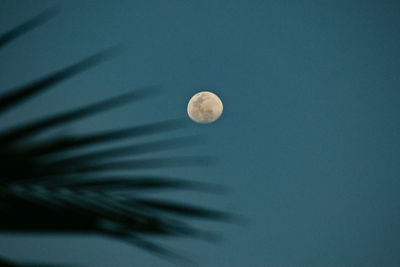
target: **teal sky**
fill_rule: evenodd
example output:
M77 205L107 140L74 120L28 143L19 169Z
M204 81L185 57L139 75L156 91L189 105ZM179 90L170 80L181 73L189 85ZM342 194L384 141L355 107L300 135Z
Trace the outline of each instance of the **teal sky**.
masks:
M202 266L400 266L400 260L400 103L400 5L399 1L313 0L292 1L250 0L206 0L78 1L0 0L0 33L5 31L48 8L57 5L62 12L48 23L24 36L0 52L0 92L55 70L115 44L124 44L125 50L122 55L75 77L1 118L0 127L7 126L53 112L79 106L145 86L158 85L162 87L161 95L71 125L53 134L68 132L83 132L120 127L186 116L186 103L196 91L214 91L224 103L224 113L216 123L209 125L192 125L171 135L207 134L206 142L199 146L166 153L187 155L206 154L218 157L219 164L207 168L158 169L156 173L227 185L231 190L228 195L182 194L172 196L211 207L241 214L248 218L249 224L243 226L209 223L203 224L221 233L226 239L216 245L194 240L167 241L169 245L190 256ZM171 266L167 262L125 243L94 236L37 236L1 234L0 239L0 255L18 260L58 262L100 267L117 266Z

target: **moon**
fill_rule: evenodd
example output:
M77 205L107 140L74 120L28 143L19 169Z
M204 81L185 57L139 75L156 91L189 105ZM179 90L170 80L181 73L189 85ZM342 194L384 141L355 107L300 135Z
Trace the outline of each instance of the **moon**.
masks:
M189 100L187 108L187 112L190 118L195 122L203 124L213 123L220 117L223 111L223 106L222 102L219 97L215 94L211 92L206 91L202 91L197 93Z

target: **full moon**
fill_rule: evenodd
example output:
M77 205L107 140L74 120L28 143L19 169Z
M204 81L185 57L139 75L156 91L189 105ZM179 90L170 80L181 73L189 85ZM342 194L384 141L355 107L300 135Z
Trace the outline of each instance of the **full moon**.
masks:
M208 91L204 91L195 94L190 100L187 107L187 112L190 118L194 121L198 123L206 124L207 123L211 123L217 120L221 115L223 111L223 105L219 97L213 93Z

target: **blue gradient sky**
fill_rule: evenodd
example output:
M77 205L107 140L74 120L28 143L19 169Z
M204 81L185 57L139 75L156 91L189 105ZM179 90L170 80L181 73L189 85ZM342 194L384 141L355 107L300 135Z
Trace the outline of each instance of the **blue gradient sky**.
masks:
M0 91L4 91L115 44L124 43L126 50L123 55L69 80L0 120L1 127L122 93L142 86L162 85L163 92L160 96L82 121L59 131L87 132L186 116L186 103L196 91L209 90L219 95L224 104L224 114L214 125L192 125L176 135L207 133L207 142L201 146L184 150L184 154L210 154L219 158L219 165L208 168L185 168L156 171L164 174L228 185L233 191L227 196L183 194L179 196L208 206L242 214L249 218L251 224L244 226L206 224L226 236L224 241L215 245L193 240L172 241L168 243L204 266L400 266L400 154L400 48L400 3L396 1L349 0L321 1L271 1L267 0L231 1L214 0L70 1L26 1L0 0L0 33L5 31L49 7L60 4L61 13L49 23L24 36L0 52ZM127 244L94 236L53 236L43 237L1 234L0 239L0 255L19 260L45 260L49 262L76 263L85 266L167 266L171 264Z

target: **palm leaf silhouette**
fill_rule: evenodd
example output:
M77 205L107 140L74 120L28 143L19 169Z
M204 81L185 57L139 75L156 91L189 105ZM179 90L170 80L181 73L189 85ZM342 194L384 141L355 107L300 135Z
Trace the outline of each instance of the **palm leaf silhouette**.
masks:
M0 231L9 232L68 233L66 232L104 234L131 243L148 251L165 257L178 258L182 257L150 240L150 236L182 236L212 239L216 236L192 226L185 218L196 218L227 221L233 217L229 214L183 203L173 202L149 197L144 193L151 190L196 190L209 191L222 189L216 186L174 178L140 175L124 176L112 174L113 171L161 168L175 166L207 165L213 160L207 157L179 157L119 160L120 156L139 155L167 149L177 148L198 142L199 137L191 137L159 140L128 146L119 146L88 152L84 149L104 144L112 144L117 141L164 132L180 128L183 124L183 120L168 120L114 130L82 135L57 136L44 139L34 137L60 126L152 95L154 88L142 88L126 94L19 125L13 128L0 130L0 211L2 215L0 222ZM116 53L116 49L109 49L96 54L27 84L6 91L0 98L0 116L9 110L42 93L71 77L105 60ZM45 22L55 14L54 9L43 13L0 36L0 49L20 36ZM1 258L0 263L4 266L18 266Z

